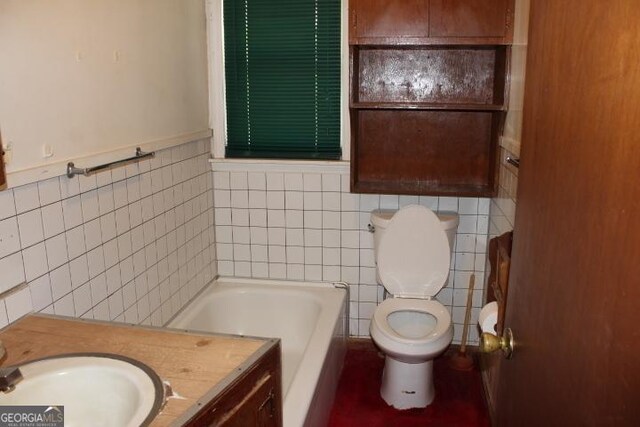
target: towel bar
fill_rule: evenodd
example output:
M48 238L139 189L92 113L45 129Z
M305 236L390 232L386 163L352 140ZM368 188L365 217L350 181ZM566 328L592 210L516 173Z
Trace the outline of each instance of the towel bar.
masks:
M67 172L66 174L68 178L72 178L76 175L80 175L89 176L100 171L106 170L118 166L124 165L130 163L139 161L143 159L153 157L155 156L155 152L144 152L137 146L135 156L128 158L112 162L97 166L86 168L77 168L72 161L67 164Z

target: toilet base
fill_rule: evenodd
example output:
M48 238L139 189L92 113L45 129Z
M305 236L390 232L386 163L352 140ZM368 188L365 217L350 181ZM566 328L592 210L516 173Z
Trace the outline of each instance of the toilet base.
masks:
M401 362L386 355L380 393L382 398L391 406L397 409L424 408L432 402L435 396L432 374L433 363L432 359L423 363L413 364Z

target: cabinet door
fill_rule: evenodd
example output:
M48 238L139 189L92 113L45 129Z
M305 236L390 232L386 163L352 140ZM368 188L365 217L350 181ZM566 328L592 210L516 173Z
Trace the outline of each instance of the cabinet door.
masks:
M236 396L238 403L235 407L230 409L223 417L221 424L227 427L246 427L250 426L261 427L279 427L279 419L274 415L276 412L276 400L274 388L274 382L270 375L266 375L250 390L246 394L240 393Z
M512 0L430 0L430 19L429 24L431 37L501 38L509 36L510 19L512 12Z
M209 427L213 426L236 427L282 427L282 386L281 355L280 346L278 342L265 354L215 398L203 407L199 413L185 425L189 427Z
M402 38L426 38L429 34L428 28L429 20L429 0L351 0L351 7L352 33L357 38L395 39Z

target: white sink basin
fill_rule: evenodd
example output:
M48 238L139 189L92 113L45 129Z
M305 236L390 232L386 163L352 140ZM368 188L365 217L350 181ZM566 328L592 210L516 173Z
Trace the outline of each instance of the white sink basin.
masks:
M0 393L0 405L31 405L64 406L64 423L66 427L84 426L107 427L138 426L146 424L158 413L163 400L162 383L156 374L149 368L139 362L113 355L90 355L70 355L30 362L19 366L23 378L10 393Z

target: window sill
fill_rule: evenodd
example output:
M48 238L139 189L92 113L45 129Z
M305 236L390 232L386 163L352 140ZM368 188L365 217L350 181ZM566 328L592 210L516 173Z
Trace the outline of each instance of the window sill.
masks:
M269 159L209 159L213 171L255 171L278 172L314 172L325 173L348 174L350 170L350 161L318 160L291 160Z

